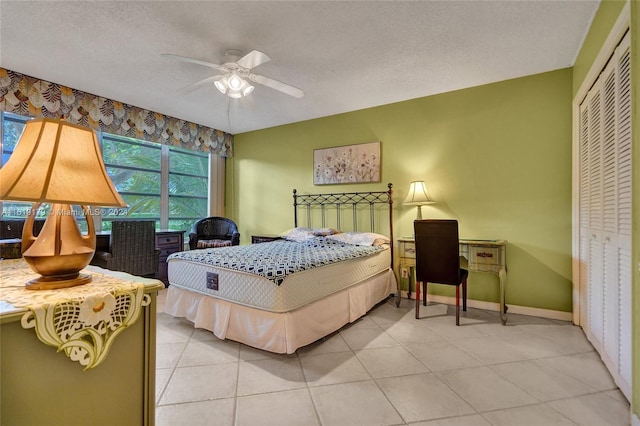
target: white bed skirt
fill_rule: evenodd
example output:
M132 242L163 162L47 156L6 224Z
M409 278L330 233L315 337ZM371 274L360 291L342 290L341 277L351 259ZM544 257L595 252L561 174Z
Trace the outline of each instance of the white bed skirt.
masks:
M348 288L290 312L275 313L240 305L173 286L169 286L164 307L164 312L176 317L184 317L194 323L195 327L212 331L219 339L229 339L271 352L291 354L301 347L309 344L337 330L346 324L354 321L364 315L374 306L396 291L396 281L394 272L390 269L384 272Z

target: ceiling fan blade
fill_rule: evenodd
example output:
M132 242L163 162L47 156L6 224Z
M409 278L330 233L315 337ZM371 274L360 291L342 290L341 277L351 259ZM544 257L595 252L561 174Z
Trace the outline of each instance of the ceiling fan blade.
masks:
M250 80L254 82L271 88L280 91L289 95L297 98L301 98L304 96L304 92L300 89L270 78L260 75L250 74L249 76Z
M223 67L217 64L212 63L200 60L173 54L162 54L162 56L169 57L180 60L180 61L189 62L197 64L221 71L225 71Z
M254 50L249 53L237 61L236 63L242 67L249 69L256 67L271 60L269 56L268 56L262 52Z
M188 93L208 83L218 80L222 78L222 76L216 76L218 75L214 76L211 76L203 79L187 86L186 86L179 90L180 93Z

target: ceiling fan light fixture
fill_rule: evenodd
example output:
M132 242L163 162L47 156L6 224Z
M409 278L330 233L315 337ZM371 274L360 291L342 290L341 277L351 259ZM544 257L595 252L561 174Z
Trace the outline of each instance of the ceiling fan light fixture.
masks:
M228 78L224 77L223 78L214 82L215 86L222 94L226 94L227 90L227 79Z
M236 91L241 89L243 85L243 83L245 83L243 79L235 73L234 73L229 77L228 82L228 87L232 90Z
M254 89L254 86L245 82L245 87L243 90L243 96L247 96L247 95L251 94Z
M241 57L242 52L237 50L232 49L225 52L228 56L241 58L233 62L228 62L221 65L192 58L171 54L163 54L163 56L167 56L175 58L182 61L193 63L211 68L221 73L221 75L216 75L205 78L189 86L194 88L206 83L214 81L215 86L221 93L233 98L239 98L250 95L253 91L254 87L250 82L259 84L281 92L296 98L301 98L305 95L302 90L271 78L250 73L252 69L265 63L271 60L267 55L262 52L255 50Z
M215 85L218 90L222 93L232 98L236 99L241 98L250 94L254 90L254 86L249 83L244 79L237 74L235 72L229 76L225 76L219 80L215 81Z

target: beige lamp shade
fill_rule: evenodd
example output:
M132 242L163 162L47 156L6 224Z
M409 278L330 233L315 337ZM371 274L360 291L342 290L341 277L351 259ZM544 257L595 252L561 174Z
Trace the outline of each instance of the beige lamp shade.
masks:
M404 204L411 205L423 205L436 203L428 195L426 186L424 181L414 181L410 183L410 187L407 198L405 199Z
M413 205L417 206L417 213L416 220L422 220L421 206L436 203L428 195L426 186L424 181L414 181L410 183L410 187L407 198L405 199L404 204L409 205Z
M35 119L27 122L22 135L7 163L0 170L0 200L30 201L35 203L25 221L21 243L24 261L41 276L28 282L25 288L33 290L47 290L65 288L85 284L91 281L91 275L79 273L91 260L95 251L96 239L94 223L87 205L127 207L125 203L113 185L104 165L96 134L90 129L62 121L49 119ZM49 214L38 237L32 232L35 215L41 202L51 203ZM75 219L71 204L81 205L87 222L88 232L82 236Z
M121 207L127 206L113 185L104 165L96 134L90 129L62 121L47 119L35 119L27 122L23 133L14 151L6 164L0 170L0 200L6 200Z

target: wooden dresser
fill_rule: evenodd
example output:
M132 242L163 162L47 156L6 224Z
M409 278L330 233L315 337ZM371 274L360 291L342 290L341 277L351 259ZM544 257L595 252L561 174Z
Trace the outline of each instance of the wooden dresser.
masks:
M69 301L74 301L86 294L76 295L74 291L86 292L87 297L103 296L105 286L115 281L144 284L143 292L148 299L142 307L132 302L128 309L133 322L120 333L111 335L112 342L99 365L85 367L78 360L83 356L68 357L63 350L50 346L50 338L44 343L39 331L25 327L26 317L31 309L27 307L15 307L9 292L19 291L19 284L37 275L23 264L17 286L10 280L16 273L14 265L23 260L1 260L0 265L3 273L0 277L0 347L0 425L14 426L27 425L129 425L152 426L155 421L155 404L156 294L164 287L159 280L142 278L89 265L84 271L93 275L94 282L84 286L47 292L57 298L58 314L66 314L65 318L73 318L74 309L68 309L70 305L62 300L69 293ZM59 333L66 346L81 338L94 354L107 345L104 335L110 333L115 323L111 322L108 331L92 333L95 339L89 339L89 334L74 339L72 335ZM40 292L33 291L25 296L42 297ZM139 308L137 320L130 310L135 307ZM48 329L51 334L60 328L56 326ZM101 345L91 344L95 340L101 340ZM95 292L89 288L95 284Z

